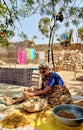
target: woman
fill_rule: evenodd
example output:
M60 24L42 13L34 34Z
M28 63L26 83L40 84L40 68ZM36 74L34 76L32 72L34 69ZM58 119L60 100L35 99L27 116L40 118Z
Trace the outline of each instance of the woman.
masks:
M16 99L11 99L4 94L3 96L5 100L7 105L11 105L15 103L21 102L29 98L30 97L35 96L39 96L46 99L48 102L52 107L56 105L63 104L73 103L72 102L71 94L70 94L68 89L65 86L62 78L55 72L51 71L49 67L46 63L41 63L43 64L40 64L38 68L42 78L42 82L41 89L33 88L28 89L24 89L24 91L23 96L20 97Z

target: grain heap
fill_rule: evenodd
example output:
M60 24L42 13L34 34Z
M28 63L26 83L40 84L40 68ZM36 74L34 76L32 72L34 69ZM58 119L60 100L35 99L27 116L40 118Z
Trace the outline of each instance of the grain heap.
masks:
M72 119L76 119L76 116L74 114L66 112L62 110L59 112L59 116L66 118Z
M11 114L6 116L1 122L2 127L5 128L16 128L22 126L26 126L28 123L27 119L21 114L19 113L13 113Z

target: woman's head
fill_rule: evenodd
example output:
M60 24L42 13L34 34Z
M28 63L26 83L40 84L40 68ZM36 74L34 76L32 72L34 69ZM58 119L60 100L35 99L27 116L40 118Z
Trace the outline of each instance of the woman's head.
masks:
M38 68L41 75L46 76L49 74L50 67L49 66L47 63L43 62L44 63L40 63Z
M41 68L46 69L50 69L49 65L47 63L43 62L39 64L38 68L41 69Z

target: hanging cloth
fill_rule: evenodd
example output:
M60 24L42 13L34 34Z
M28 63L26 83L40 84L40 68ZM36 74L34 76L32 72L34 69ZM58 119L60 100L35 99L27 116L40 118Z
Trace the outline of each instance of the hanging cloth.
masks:
M34 48L29 48L31 49L27 48L26 51L26 55L27 59L35 59L36 57L36 52Z
M25 64L26 62L26 49L25 49L22 51L19 47L18 49L18 59L17 59L19 64Z

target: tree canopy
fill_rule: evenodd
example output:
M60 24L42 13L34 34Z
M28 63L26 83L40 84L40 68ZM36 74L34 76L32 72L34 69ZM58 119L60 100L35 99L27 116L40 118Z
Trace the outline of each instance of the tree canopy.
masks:
M65 26L69 26L70 22L71 23L77 26L81 21L82 23L83 15L83 7L81 6L83 3L83 1L81 0L77 1L79 0L0 0L0 32L4 32L5 36L6 34L5 40L9 39L15 35L14 33L14 29L17 28L15 24L16 19L20 24L20 18L23 17L30 17L30 16L35 14L38 13L43 16L44 15L46 15L51 18L52 21L54 17L57 20L61 20L61 14L63 15L63 19L64 19ZM61 22L64 20L60 21ZM57 24L56 27L58 26Z

